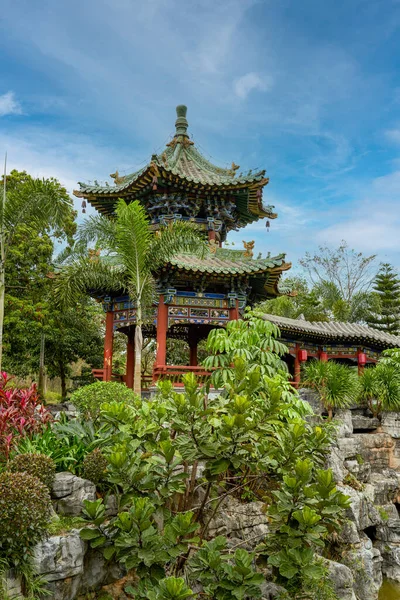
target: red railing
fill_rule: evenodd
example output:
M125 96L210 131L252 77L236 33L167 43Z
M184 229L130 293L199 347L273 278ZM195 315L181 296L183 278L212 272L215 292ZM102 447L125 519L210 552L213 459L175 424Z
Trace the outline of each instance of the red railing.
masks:
M153 380L154 382L161 378L168 377L174 382L180 382L182 375L190 372L194 373L199 380L201 382L211 375L211 372L207 371L201 366L173 365L159 365L154 367L153 372Z

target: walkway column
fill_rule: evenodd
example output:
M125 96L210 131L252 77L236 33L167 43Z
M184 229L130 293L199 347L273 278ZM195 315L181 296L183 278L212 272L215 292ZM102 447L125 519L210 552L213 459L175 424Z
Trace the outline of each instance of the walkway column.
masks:
M104 372L103 377L103 381L111 381L112 375L112 369L113 347L113 318L114 316L112 311L108 311L106 314L106 318L105 323L106 327L105 331L104 350L104 357L103 366Z
M322 347L319 349L318 356L319 354L319 360L322 362L328 362L328 354L324 351Z
M164 295L160 295L157 317L157 335L156 339L157 343L156 359L155 366L162 366L166 364L166 339L168 324L168 306L164 302Z
M296 343L295 347L294 368L294 383L296 384L296 388L300 383L300 372L301 374L299 355L300 345Z
M134 339L134 334L131 332L129 332L127 338L127 343L126 366L126 371L125 382L127 387L133 389L134 379L135 354Z

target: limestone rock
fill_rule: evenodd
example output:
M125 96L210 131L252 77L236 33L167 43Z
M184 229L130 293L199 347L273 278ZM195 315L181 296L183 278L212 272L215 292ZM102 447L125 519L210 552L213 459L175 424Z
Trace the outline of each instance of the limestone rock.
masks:
M348 460L344 461L344 467L362 483L367 483L370 481L371 471L371 465L367 462L362 462L358 459L354 460Z
M61 473L57 473L55 479L52 490L53 505L58 514L70 516L77 516L81 514L84 500L88 500L92 501L96 500L96 488L94 484L89 481L76 476L67 471Z
M24 597L22 593L21 579L13 570L7 571L7 573L2 583L4 590L8 597L13 599L11 600L23 600Z
M209 539L218 535L223 535L232 538L236 538L239 540L248 542L240 547L251 550L265 537L268 531L267 519L263 510L263 502L253 502L245 504L241 503L234 498L227 496L225 500L223 501L217 514L210 522L208 533Z
M352 571L354 580L353 587L356 597L365 600L377 600L379 591L382 584L382 558L379 550L373 547L371 540L365 537L361 542L361 546L348 554L346 558L346 563Z
M37 573L44 576L49 581L61 580L74 577L83 574L85 546L83 540L81 540L78 530L74 530L65 536L52 536L44 540L35 546L33 558L33 562Z
M400 412L388 412L382 412L382 418L381 423L382 431L388 434L395 439L400 439Z
M395 443L391 436L385 433L374 433L370 434L354 434L352 439L359 444L359 453L365 462L370 462L372 472L376 472L380 473L384 469L396 466L396 460L394 455Z
M350 410L346 409L340 409L336 411L333 422L337 424L336 434L338 438L348 437L353 434L353 429L352 414Z
M379 473L373 473L370 479L371 483L374 487L375 503L379 505L384 505L396 501L400 495L400 489L399 474L391 469L387 469Z
M372 431L376 429L381 425L379 419L358 414L353 414L352 419L353 430L356 431L364 430L367 431Z
M360 543L360 539L356 524L352 521L348 520L344 524L340 533L340 540L342 544L351 545Z
M372 486L366 485L364 491L358 491L349 486L341 485L337 487L350 498L350 506L347 510L347 517L354 522L359 531L363 530L369 527L381 524L381 517L378 509L374 506L373 499L373 490Z
M261 596L262 600L274 600L274 599L284 595L285 590L283 587L271 582L265 581L261 586Z
M400 544L394 544L386 542L376 542L375 545L380 551L383 559L382 568L383 576L387 577L387 578L400 583Z
M307 388L300 388L299 391L299 395L302 400L309 403L314 411L315 415L322 415L322 406L320 398L317 392Z
M353 590L353 576L351 570L346 566L340 563L328 560L325 560L329 573L329 578L332 582L335 594L339 600L357 600Z
M343 482L344 478L347 473L347 471L344 466L343 456L338 446L334 445L331 449L326 461L326 468L332 470L333 476L337 483Z

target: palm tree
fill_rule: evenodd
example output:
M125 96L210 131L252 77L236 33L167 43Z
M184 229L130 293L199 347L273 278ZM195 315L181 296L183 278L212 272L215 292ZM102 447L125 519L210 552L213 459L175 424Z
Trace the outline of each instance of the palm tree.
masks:
M381 360L375 367L365 369L360 378L360 385L359 396L360 400L368 406L374 417L381 417L381 410L399 410L400 406L400 376L398 366Z
M78 232L77 253L73 255L61 270L56 280L55 287L56 296L61 305L73 305L81 295L97 290L103 290L108 293L117 292L128 293L136 308L134 388L136 393L141 394L141 358L143 343L142 327L153 304L156 284L154 274L175 255L187 252L202 257L208 245L191 223L178 221L162 228L154 233L144 207L137 201L127 204L121 198L116 205L115 218L109 219L99 215L89 217ZM102 251L101 256L88 257L86 249L89 242L95 242Z
M21 225L27 225L39 233L46 232L52 233L57 237L64 237L65 232L69 230L70 235L74 232L74 217L73 204L66 191L56 179L35 179L24 172L12 171L7 178L5 173L0 183L0 324L0 372L2 365L2 358L5 288L5 280L8 252L14 240L15 235Z
M332 361L328 362L313 360L304 365L304 385L316 390L320 396L322 404L328 412L328 419L332 419L334 408L345 408L351 405L356 400L358 391L358 378L355 369L346 365Z

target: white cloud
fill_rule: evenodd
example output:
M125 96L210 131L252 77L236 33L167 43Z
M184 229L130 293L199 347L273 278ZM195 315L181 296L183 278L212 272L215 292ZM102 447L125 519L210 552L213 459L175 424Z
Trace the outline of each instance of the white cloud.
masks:
M400 144L400 128L395 129L387 130L385 133L387 138L391 141Z
M10 91L0 96L0 117L13 114L21 114L22 110L20 104L15 98L14 92Z
M254 90L267 91L271 89L273 85L273 81L272 77L268 76L262 76L254 72L249 72L234 81L234 89L235 93L239 98L244 99L248 96L250 92Z
M341 240L345 239L358 250L368 253L389 253L393 256L400 253L400 214L398 208L400 204L400 170L384 176L373 179L365 189L361 190L357 197L351 205L345 207L345 218L340 222L334 224L318 232L316 238L317 242L332 245L339 244Z

